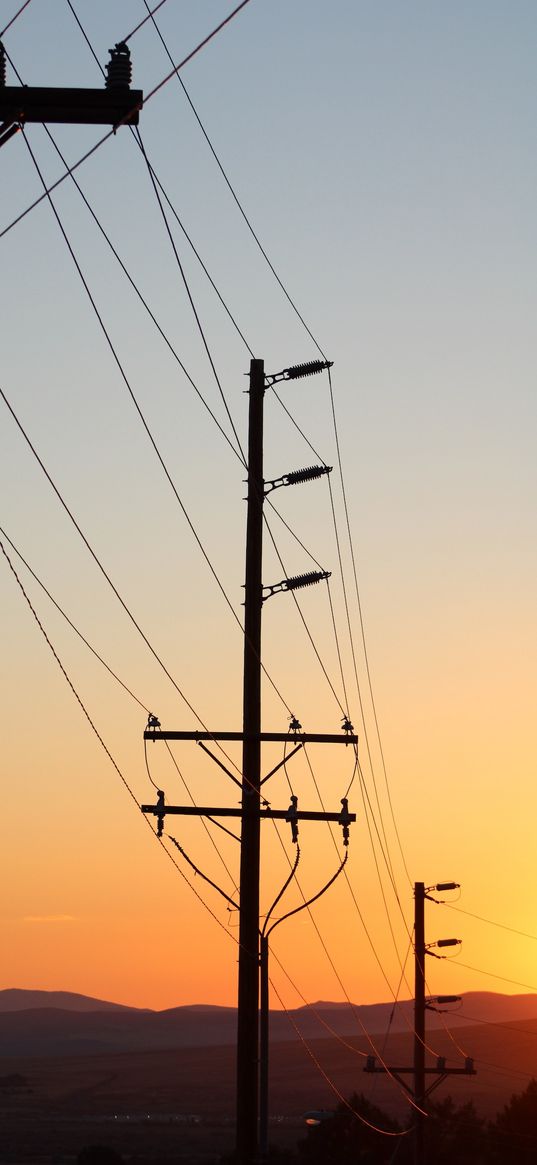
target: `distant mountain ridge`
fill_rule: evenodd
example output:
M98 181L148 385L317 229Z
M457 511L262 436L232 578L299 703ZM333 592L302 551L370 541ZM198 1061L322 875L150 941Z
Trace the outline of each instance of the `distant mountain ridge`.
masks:
M65 991L31 990L13 988L0 990L0 1013L13 1012L35 1008L53 1008L71 1011L132 1011L149 1010L129 1007L130 1006L98 999L81 994Z
M11 989L0 992L0 1056L56 1056L226 1046L236 1041L236 1008L208 1005L181 1006L160 1011L134 1008L68 992L29 991ZM270 1031L273 1042L296 1039L295 1024L303 1037L309 1040L336 1036L362 1037L362 1026L371 1034L409 1032L413 1024L413 1002L408 999L398 1004L393 1015L393 1003L354 1005L322 1001L290 1012L272 1011L270 1017ZM463 996L460 1010L441 1015L428 1011L428 1029L437 1030L446 1019L451 1029L476 1023L510 1023L537 1018L537 994L511 996L485 992L471 992Z

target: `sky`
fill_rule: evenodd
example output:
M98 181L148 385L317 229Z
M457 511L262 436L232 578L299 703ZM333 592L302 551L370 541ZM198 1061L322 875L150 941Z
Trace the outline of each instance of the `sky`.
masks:
M363 1003L412 996L413 883L460 882L443 905L426 904L426 941L455 936L463 943L447 961L427 960L429 993L537 990L535 681L536 677L535 406L535 5L526 2L366 3L361 0L252 0L179 74L232 187L289 297L277 282L238 209L176 76L169 79L141 110L140 133L146 154L228 309L227 315L172 213L175 254L135 136L124 126L76 169L75 179L198 391L150 320L69 176L51 195L56 211L108 333L107 341L47 199L16 221L43 191L30 148L48 185L66 172L42 126L30 125L0 149L2 390L63 499L155 653L151 653L67 515L4 401L0 401L1 541L50 642L46 641L5 557L1 559L3 800L1 836L5 884L1 986L71 990L142 1007L236 1003L238 915L167 841L159 846L137 806L156 797L149 776L174 804L237 806L238 789L195 744L149 744L145 761L143 735L148 709L169 729L241 729L245 476L223 397L245 446L250 353L271 373L325 354L333 361L332 391L326 374L281 385L265 397L265 477L269 480L316 462L335 467L328 479L276 493L273 502L300 542L267 510L284 570L266 536L263 578L268 585L321 565L332 577L299 595L302 618L289 594L274 595L263 608L263 728L285 733L292 712L307 731L337 732L347 711L359 735L360 777L350 748L314 746L286 768L301 809L337 811L346 790L354 813L346 871L312 909L282 923L271 939L272 1006L290 1008L320 999ZM32 1L2 37L10 59L26 85L101 86L102 77L72 13L76 12L99 61L148 14L142 0ZM237 840L193 817L166 822L193 863L236 901ZM154 19L177 64L233 9L221 0L165 0ZM277 910L292 909L332 877L342 857L341 831L304 823L298 878ZM262 825L262 911L269 911L295 857L289 830ZM170 62L150 20L132 36L133 85L147 94L171 72ZM54 126L51 133L70 167L104 135L101 127ZM85 638L134 695L127 693L74 633L7 541L6 535ZM290 787L281 769L266 792L272 807L287 808ZM136 410L141 412L177 491L171 488ZM282 760L281 746L266 746L264 772ZM1 29L21 5L1 0Z

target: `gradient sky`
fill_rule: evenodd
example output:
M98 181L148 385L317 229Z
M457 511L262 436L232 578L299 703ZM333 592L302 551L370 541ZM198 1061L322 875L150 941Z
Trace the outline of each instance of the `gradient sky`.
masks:
M306 914L284 923L273 935L275 1007L322 999L369 1002L413 993L409 949L413 880L461 882L460 908L535 937L536 699L535 399L536 9L531 2L365 3L360 0L253 0L180 74L274 267L323 350L333 361L334 398L372 682L388 782L384 778L367 677L339 477L332 478L363 710L354 677L327 480L276 494L278 508L316 560L332 572L331 587L351 717L359 733L365 789L355 779L348 874L313 908L317 932ZM2 403L0 461L2 527L82 633L165 728L240 728L242 637L157 462L48 205L44 201L1 238L2 388L111 578L200 718L188 710L128 620L73 528ZM154 839L86 721L3 559L1 564L3 793L1 836L4 872L2 987L66 989L149 1007L236 1002L237 917L178 857L179 873ZM239 618L243 596L244 470L152 326L68 178L54 194L54 203L183 503ZM319 355L249 235L176 79L148 101L139 123L147 154L248 343L270 373ZM231 430L139 150L124 128L76 171L83 191L228 437ZM338 731L345 703L325 584L305 592L300 604L338 699L321 670L290 596L273 597L264 608L264 661L285 702L264 685L264 728L286 731L289 707L308 731ZM88 652L11 551L14 565L67 673L138 801L153 800L141 743L146 715ZM456 959L428 964L430 992L537 990L537 941L432 904L427 908L426 939L457 935L464 943ZM3 40L26 84L101 85L98 69L65 0L32 1ZM245 441L249 355L175 224L174 237L237 430ZM337 809L353 774L350 750L313 748L288 766L302 808ZM328 464L338 465L326 375L282 387L282 397L306 438ZM182 59L233 7L222 0L167 0L156 18L175 61ZM101 62L147 12L141 0L73 2ZM40 182L21 134L0 150L1 231L40 194ZM170 828L194 861L233 895L237 842L212 829L220 857L198 820L176 818ZM270 392L266 394L266 478L273 478L317 459ZM175 760L197 803L233 805L238 791L195 745L173 746ZM326 826L301 827L300 886L310 896L333 874L339 859ZM149 22L131 40L135 85L149 92L171 68ZM268 908L286 876L290 836L263 825L263 910ZM175 804L190 799L163 744L148 751L151 776ZM60 126L53 135L71 165L103 135L97 128ZM40 126L29 126L26 135L48 183L64 170ZM311 557L271 518L287 575L313 568ZM272 806L286 807L289 790L282 772L269 785ZM278 583L283 572L267 540L263 579ZM0 26L6 25L19 5L1 0ZM397 898L379 844L384 830ZM266 750L266 771L282 756Z

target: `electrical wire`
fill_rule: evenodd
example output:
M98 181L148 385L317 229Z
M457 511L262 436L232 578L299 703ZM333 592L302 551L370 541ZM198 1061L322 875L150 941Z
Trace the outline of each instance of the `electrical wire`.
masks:
M533 992L537 992L537 987L534 985L530 985L486 970L468 965L462 962L457 957L457 965L470 970L504 982L523 987Z
M71 628L99 662L125 691L143 710L149 714L149 709L113 670L80 631L57 602L3 529L0 526L0 535L5 539L29 572ZM196 804L190 789L179 767L171 749L168 741L165 741L166 746L192 804ZM238 889L226 863L204 822L203 822L210 840L235 888ZM151 775L147 754L147 742L144 738L144 756L148 779L158 792L158 787ZM241 840L223 825L212 818L207 818L215 825L222 829L237 841Z
M139 810L139 806L136 796L105 742L66 670L32 602L29 597L19 576L1 540L0 549L35 620L64 678L81 709L89 725L115 770L128 794ZM157 838L168 857L184 881L188 885L204 908L225 932L229 933L189 880L185 875L161 841ZM156 839L156 834L145 814L142 819ZM236 941L235 936L231 936Z
M117 353L103 318L76 256L54 203L49 194L48 199L56 221L105 338L116 365L143 427L190 530L228 607L242 631L242 624L209 557L184 504L166 464ZM46 185L40 167L24 131L23 135L36 170L45 189Z
M123 43L127 43L147 22L148 20L153 18L155 13L163 6L166 0L160 0L152 10L149 10L148 4L146 7L148 11L148 15L142 19L128 35L123 38Z
M320 654L294 591L290 593L315 655L336 702L344 718L348 718L348 714L339 698ZM286 569L270 525L270 524L265 514L263 520L271 541L277 558L285 577L287 577Z
M352 1002L322 934L315 918L310 909L299 881L296 878L296 884L304 903L308 910L309 917L320 943L324 953L335 976L340 988L363 1035L367 1041L373 1053L382 1065L385 1071L402 1095L407 1103L413 1107L418 1108L417 1104L402 1087L396 1077L394 1077L375 1044L355 1006ZM344 868L345 863L344 861L338 873L343 872L347 882L349 885L348 875ZM287 852L278 831L276 830L278 838L288 860ZM395 995L385 975L384 976L392 995L395 1000ZM382 971L384 972L377 955L376 956ZM282 969L287 976L283 967Z
M347 533L353 571L363 651L369 691L386 789L393 824L404 869L411 886L412 882L407 866L393 807L380 731L379 723L374 696L363 614L354 549L342 462L331 371L328 367L328 382L337 458Z
M408 1135L410 1129L395 1132L383 1129L369 1121L355 1110L348 1100L342 1094L323 1068L309 1044L300 1031L291 1013L287 1010L277 989L270 979L272 989L276 995L282 1008L304 1047L321 1075L342 1104L363 1124L372 1130L382 1135L390 1137L402 1137ZM423 1115L427 1115L422 1109L418 1109Z
M15 22L22 13L28 6L31 0L25 0L25 1L10 20L3 28L0 32L0 40L8 30Z
M488 924L499 928L522 937L537 941L537 935L522 931L505 924L492 920L471 912L448 902L443 902L439 904Z
M239 890L238 885L229 868L211 833L204 818L202 816L201 823L234 889L238 894ZM178 764L168 741L165 741L166 746L172 762L190 800L192 805L196 806L197 803ZM214 824L221 827L223 830L236 840L240 840L233 833L213 818L207 818ZM144 748L147 743L144 739Z
M52 478L3 390L0 386L0 395L23 437L70 520L74 526L94 561L128 617L155 659L187 707L204 730L209 732L201 717L184 693L145 634L104 567ZM237 767L218 742L215 742L232 765Z
M180 66L175 66L172 56L156 22L151 14L152 22L180 84L190 107L206 141L212 155L239 211L248 229L274 277L294 312L310 337L324 360L326 360L326 356L289 293L283 282L272 263L257 234L218 156L206 130L179 73ZM144 0L145 7L149 11L147 0Z
M87 207L110 247L128 279L187 378L233 452L243 461L242 453L235 448L184 366L122 261L73 175L73 180ZM148 435L179 503L195 537L197 536L179 497L172 480L162 459L140 409L93 298L51 199L50 201L64 238L114 358ZM276 683L261 662L262 669L269 683L288 712L292 715L291 710ZM232 613L242 632L244 628L220 582L219 586ZM219 581L204 550L202 544L198 543L214 576ZM48 135L60 156L64 159L48 129ZM37 163L32 153L34 163L43 182Z
M514 1032L531 1036L537 1038L537 1027L533 1030L512 1026L513 1021L507 1020L502 1022L486 1020L481 1018L468 1015L469 1014L462 1009L456 1013L463 1018L469 1020L473 1023L500 1028L502 1031Z
M143 146L138 141L139 127L128 126L138 147L142 151L149 171L195 256L239 336L252 357L254 353L209 272L207 267L188 232L179 216L153 166L149 161ZM71 0L65 0L88 47L102 75L106 77L106 73L73 5ZM100 223L73 176L72 176L89 210L134 287L138 291L131 278L104 231ZM43 125L63 164L68 165L46 125ZM216 419L212 413L210 413L236 455L240 457L240 453L234 447ZM169 341L157 323L160 333L175 355ZM147 306L141 296L138 292L144 306ZM151 312L147 309L155 322ZM201 398L208 409L206 402Z
M214 377L244 466L247 468L246 460L231 412L225 395L222 386L198 311L195 304L187 279L186 274L177 249L164 207L143 143L139 130L137 130L137 140L146 164L152 187L164 224L192 311Z
M0 525L0 534L9 545L54 606L79 638L101 664L133 700L149 715L150 710L144 703L113 670L75 625L60 605L56 600L2 527Z

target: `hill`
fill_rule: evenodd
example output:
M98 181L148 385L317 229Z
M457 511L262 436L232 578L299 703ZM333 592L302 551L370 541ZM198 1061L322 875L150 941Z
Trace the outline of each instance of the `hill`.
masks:
M37 1008L52 1008L64 1010L84 1012L91 1011L135 1011L140 1009L131 1008L126 1005L101 1000L81 994L63 991L29 990L13 988L0 990L0 1013L20 1011Z
M0 991L0 1048L4 1056L57 1056L133 1052L180 1048L204 1048L234 1045L236 1037L236 1008L198 1005L155 1011L130 1008L69 993L22 991ZM399 1003L392 1017L393 1005L386 1003L367 1005L334 1004L324 1001L286 1013L273 1010L270 1017L271 1041L279 1042L295 1038L295 1025L303 1039L363 1037L363 1033L409 1033L413 1024L413 1004L409 1000ZM537 1019L537 995L510 996L486 992L474 992L463 995L460 1010L442 1014L428 1011L427 1028L432 1032L441 1029L446 1021L453 1031L475 1022L493 1024Z

